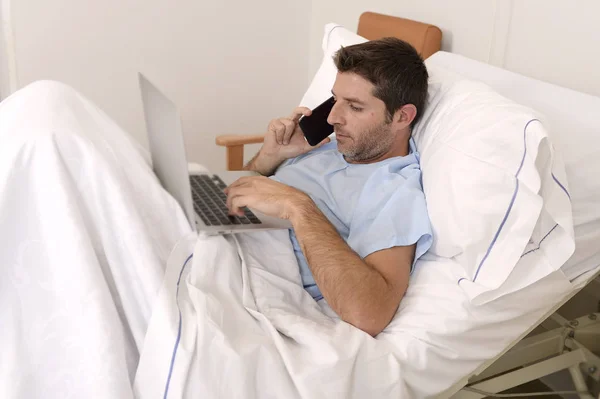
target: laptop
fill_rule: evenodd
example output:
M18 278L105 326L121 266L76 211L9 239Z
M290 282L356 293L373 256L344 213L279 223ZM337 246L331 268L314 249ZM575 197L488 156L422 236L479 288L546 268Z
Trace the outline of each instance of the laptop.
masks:
M245 208L243 217L229 215L226 205L226 196L222 190L242 176L257 175L251 171L230 172L222 172L215 174L189 173L186 159L184 139L179 112L175 104L142 74L138 73L140 87L152 161L154 171L163 186L177 201L184 211L191 226L195 231L213 235L275 229L288 229L292 227L289 221L265 215L252 209Z

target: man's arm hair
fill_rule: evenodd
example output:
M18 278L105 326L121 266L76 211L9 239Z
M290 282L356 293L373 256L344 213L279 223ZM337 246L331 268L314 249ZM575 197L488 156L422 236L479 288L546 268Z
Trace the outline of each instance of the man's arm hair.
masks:
M408 286L408 278L415 252L415 245L394 247L375 252L363 259L347 245L333 226L311 200L309 205L300 207L291 220L298 240L317 284L332 309L345 321L374 336L383 330L391 321Z
M273 158L269 158L261 154L260 150L243 168L243 170L253 171L258 173L264 176L268 177L274 174L278 167L285 161Z

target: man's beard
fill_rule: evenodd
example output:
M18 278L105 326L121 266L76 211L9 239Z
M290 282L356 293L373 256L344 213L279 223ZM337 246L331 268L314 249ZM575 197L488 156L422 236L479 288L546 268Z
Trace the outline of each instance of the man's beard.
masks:
M345 137L345 139L350 141L348 145L343 150L338 147L339 151L343 154L345 159L350 162L363 162L375 159L389 151L394 141L394 135L391 133L390 122L385 122L360 135L359 138L353 138ZM343 131L340 133L343 135Z

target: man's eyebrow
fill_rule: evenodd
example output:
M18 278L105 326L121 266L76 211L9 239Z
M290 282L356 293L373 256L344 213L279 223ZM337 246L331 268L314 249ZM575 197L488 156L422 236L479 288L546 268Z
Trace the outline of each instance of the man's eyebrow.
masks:
M362 101L356 98L352 97L342 97L345 101L359 104L364 105L366 104ZM331 90L332 95L337 97L333 90Z

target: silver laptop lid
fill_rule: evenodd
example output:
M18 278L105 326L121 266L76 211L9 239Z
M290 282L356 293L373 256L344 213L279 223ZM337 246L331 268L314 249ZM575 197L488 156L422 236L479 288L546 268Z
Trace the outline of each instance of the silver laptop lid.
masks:
M176 105L162 93L142 74L138 73L139 80L153 168L162 185L177 201L184 211L192 228L196 229L191 193L190 183L180 116Z

